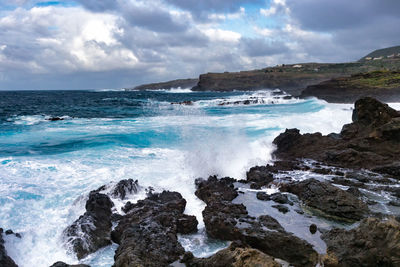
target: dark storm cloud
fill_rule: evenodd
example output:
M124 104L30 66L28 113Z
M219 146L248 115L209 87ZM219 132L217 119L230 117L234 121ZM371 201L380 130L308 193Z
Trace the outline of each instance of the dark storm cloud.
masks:
M262 38L243 38L239 41L241 42L241 46L243 50L248 56L253 57L266 56L270 56L284 53L289 51L288 47L283 43L282 42L274 41L268 41Z
M114 11L119 14L134 26L142 27L157 32L176 32L185 31L188 27L185 21L179 21L172 16L167 10L162 8L151 2L147 5L132 3L127 1L105 0L100 1L96 0L79 0L78 2L82 4L82 6L91 11L98 12Z
M127 5L121 10L123 17L133 25L141 27L157 32L169 32L169 33L185 31L189 27L184 22L172 17L170 13L164 10L153 7L143 6Z
M304 29L316 31L332 31L349 28L354 28L360 25L375 23L379 23L379 20L389 17L399 17L400 7L400 0L345 0L304 0L300 1L296 0L289 0L287 4L291 11L291 15Z
M266 0L232 0L228 1L224 0L165 0L166 2L176 6L182 9L190 11L194 17L203 19L207 19L208 15L214 12L218 13L219 12L228 12L232 13L238 11L242 5L255 4L263 4Z

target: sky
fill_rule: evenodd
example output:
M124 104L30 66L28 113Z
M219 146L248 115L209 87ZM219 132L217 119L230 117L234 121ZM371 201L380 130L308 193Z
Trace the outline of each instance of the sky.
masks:
M247 70L282 64L309 62L346 62L355 61L373 50L400 44L400 0L197 0L82 0L66 1L0 0L0 90L67 89L113 89L130 87L144 83L196 77L201 73Z

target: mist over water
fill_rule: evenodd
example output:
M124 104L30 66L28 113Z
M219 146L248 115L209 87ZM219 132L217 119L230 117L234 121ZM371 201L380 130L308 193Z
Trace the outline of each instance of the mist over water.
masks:
M91 92L87 91L69 92L65 91L47 92L0 92L0 227L22 233L22 239L6 236L8 253L19 266L48 266L59 260L77 264L77 259L65 249L61 235L63 229L83 214L87 194L104 184L130 178L138 180L142 188L152 186L156 191L171 190L180 192L187 201L186 213L196 215L202 228L201 213L205 205L194 194L194 179L211 175L230 176L238 179L245 178L246 170L255 165L268 163L271 159L271 153L274 149L271 141L286 128L298 128L303 132L339 132L343 124L351 122L351 105L331 104L314 99L304 100L286 99L269 91L250 93L239 92L221 93L204 92L196 93L185 90L145 92ZM80 261L95 266L112 266L115 244ZM194 254L204 255L218 248L217 244L207 242L201 233L182 241L188 250L194 241L199 245ZM237 104L219 104L250 99L263 99L262 103L249 105ZM131 202L146 197L143 190L138 195L132 196ZM192 105L170 104L183 101L193 101ZM58 121L48 121L53 116L63 117Z

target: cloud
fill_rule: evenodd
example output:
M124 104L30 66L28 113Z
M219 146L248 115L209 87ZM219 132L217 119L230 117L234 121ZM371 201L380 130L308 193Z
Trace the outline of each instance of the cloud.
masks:
M305 29L316 31L330 31L357 27L362 25L379 23L379 20L389 17L398 17L400 6L400 1L394 0L354 0L350 1L346 0L337 0L333 1L329 0L306 0L300 1L292 0L288 0L287 4L291 11L291 15L293 19L297 20L300 25Z
M28 0L0 1L0 89L64 89L122 87L130 87L136 84L197 76L202 73L209 72L235 71L260 68L277 64L312 61L335 62L356 60L374 49L400 44L400 34L398 27L400 20L396 12L399 8L399 1L379 0L330 1L326 0L266 0L258 1L234 0L230 1L212 0L197 1L191 0L102 0L62 1L62 4L37 4L43 1Z
M288 47L282 42L276 41L269 41L263 38L242 38L241 41L241 46L246 55L250 57L269 56L280 54L284 53L289 51Z

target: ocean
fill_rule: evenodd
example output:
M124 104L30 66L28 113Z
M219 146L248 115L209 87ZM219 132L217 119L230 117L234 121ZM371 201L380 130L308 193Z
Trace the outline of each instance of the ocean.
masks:
M19 266L48 266L57 261L78 263L77 259L63 246L62 231L83 213L88 193L102 185L130 178L137 180L142 189L137 195L131 195L131 202L145 197L145 188L152 187L155 191L168 190L180 192L187 201L186 213L196 215L200 223L198 234L180 237L181 244L197 256L206 256L225 246L224 242L209 239L205 236L201 213L206 205L194 195L196 178L217 175L221 177L229 176L239 179L245 178L246 171L252 166L266 164L272 160L273 139L287 128L297 128L304 132L320 132L324 134L339 132L344 124L351 122L352 104L331 104L314 98L304 100L289 97L278 90L268 90L253 92L192 92L186 89L151 91L0 91L0 227L21 233L22 239L6 235L7 252ZM116 245L111 245L80 261L93 266L112 266ZM122 201L115 206L118 211L124 205ZM56 116L63 120L50 121Z

